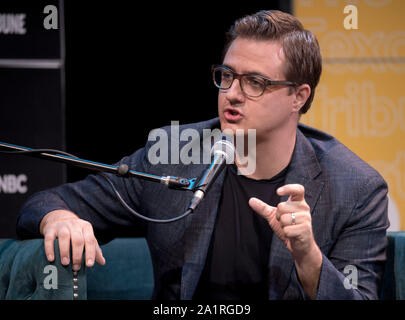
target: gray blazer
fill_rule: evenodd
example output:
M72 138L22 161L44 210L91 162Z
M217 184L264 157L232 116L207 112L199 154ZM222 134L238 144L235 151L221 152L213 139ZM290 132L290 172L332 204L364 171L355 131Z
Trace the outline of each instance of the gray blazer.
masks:
M311 209L314 237L324 256L316 299L377 299L386 255L386 230L389 225L387 214L387 185L378 173L334 138L322 132L301 124L297 128L296 144L285 182L302 184L305 188L305 198ZM38 193L31 197L21 210L17 225L17 231L22 238L39 237L39 222L47 212L57 209L70 209L82 218L91 222L99 241L107 241L115 237L126 235L133 230L141 230L149 244L154 268L155 286L154 297L164 299L192 299L203 269L213 231L225 172L220 175L195 212L183 220L167 224L148 223L129 214L116 199L108 183L98 175L90 175L82 181L64 185ZM141 214L154 218L167 219L183 213L191 200L192 192L168 189L163 185L137 179L127 179L109 175L124 199ZM268 266L269 284L268 299L308 299L297 277L292 256L283 243L274 234L272 242ZM207 166L203 164L175 165L166 164L152 165L148 160L148 151L154 142L148 141L145 146L119 162L128 164L131 169L161 175L170 175L190 178L199 176ZM180 130L192 128L201 132L205 128L211 129L220 127L218 118L199 123L180 126ZM164 127L166 131L170 138L170 127Z

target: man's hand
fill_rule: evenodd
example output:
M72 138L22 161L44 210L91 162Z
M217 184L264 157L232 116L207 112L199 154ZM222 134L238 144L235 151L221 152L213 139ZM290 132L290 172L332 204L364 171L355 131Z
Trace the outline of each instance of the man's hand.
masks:
M72 244L72 258L73 270L78 271L80 268L84 248L85 252L86 266L91 267L96 262L102 266L106 263L94 234L92 226L89 222L81 219L72 212L64 210L54 210L45 215L40 224L40 231L44 238L45 251L47 258L51 263L54 259L54 242L57 237L59 240L59 246L61 261L62 265L68 265L70 261L70 244Z
M320 271L322 263L322 254L314 239L312 229L312 221L309 207L304 198L305 190L303 186L298 184L290 184L282 187L277 190L277 194L281 196L289 195L288 201L279 203L277 207L273 207L256 198L252 198L248 201L251 208L267 220L274 233L282 240L293 256L295 263L297 272L304 289L311 298L315 296L319 279Z

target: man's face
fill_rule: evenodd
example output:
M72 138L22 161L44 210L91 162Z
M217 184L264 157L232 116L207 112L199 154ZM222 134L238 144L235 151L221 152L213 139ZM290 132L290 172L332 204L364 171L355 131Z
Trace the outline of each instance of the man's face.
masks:
M234 130L242 128L247 135L247 129L256 129L256 138L258 141L266 138L275 130L283 130L287 125L292 123L294 94L289 94L289 87L285 86L272 87L268 87L265 91L262 96L255 98L245 96L241 90L239 80L235 79L231 87L225 91L220 90L218 97L218 110L222 130L229 129ZM280 44L273 41L260 41L237 38L233 42L229 48L224 59L223 64L239 74L245 74L249 73L261 75L272 80L286 80L283 72L283 68L285 61L284 54Z

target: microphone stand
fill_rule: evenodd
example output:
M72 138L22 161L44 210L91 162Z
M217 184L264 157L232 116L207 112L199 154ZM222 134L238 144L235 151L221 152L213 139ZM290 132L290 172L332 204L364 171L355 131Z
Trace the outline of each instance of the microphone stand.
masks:
M149 222L160 223L167 223L177 221L183 219L194 211L196 207L190 207L182 214L176 217L168 219L155 219L144 216L137 212L128 205L115 187L112 181L103 173L106 172L111 173L121 177L133 177L149 181L162 183L169 188L174 189L190 191L194 191L194 186L196 182L197 178L189 179L178 177L169 176L165 177L147 173L130 170L126 164L115 166L83 159L77 157L62 151L47 149L33 149L3 142L0 141L0 152L6 153L30 155L34 157L46 159L73 165L79 167L99 171L101 176L109 183L122 206L132 214L137 217ZM6 149L7 151L1 150Z
M134 170L130 170L126 164L122 164L118 166L104 164L79 158L57 150L43 149L33 149L3 142L0 141L0 150L5 149L7 153L16 154L22 154L34 157L46 159L96 171L111 173L121 177L134 177L149 181L161 183L170 188L184 190L193 191L193 187L197 178L189 179L180 177L168 176L159 176L147 173L138 172Z
M159 176L147 173L138 172L134 170L130 170L126 164L122 164L118 166L104 164L79 158L62 151L49 149L33 149L7 143L0 142L0 152L4 153L29 155L35 157L47 159L97 171L99 171L101 176L109 183L119 201L125 209L135 216L149 222L158 223L168 223L177 221L183 219L194 211L196 207L190 207L182 214L173 218L165 219L156 219L147 217L140 214L133 209L127 204L118 191L111 180L103 172L111 173L123 177L134 177L149 181L162 183L168 187L174 189L190 191L194 191L194 186L196 182L197 178L189 179L172 176ZM1 150L6 149L7 151Z

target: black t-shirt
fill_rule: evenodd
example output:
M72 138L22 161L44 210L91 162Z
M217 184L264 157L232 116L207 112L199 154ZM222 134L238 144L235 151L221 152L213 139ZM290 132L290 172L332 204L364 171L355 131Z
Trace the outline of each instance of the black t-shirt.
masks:
M193 299L220 300L238 300L242 299L259 300L268 299L268 292L267 269L272 236L273 232L267 221L251 209L248 202L251 197L256 197L273 206L277 206L281 198L276 194L276 190L284 184L287 168L271 179L255 180L237 174L237 169L235 165L228 165L215 226L204 269Z

